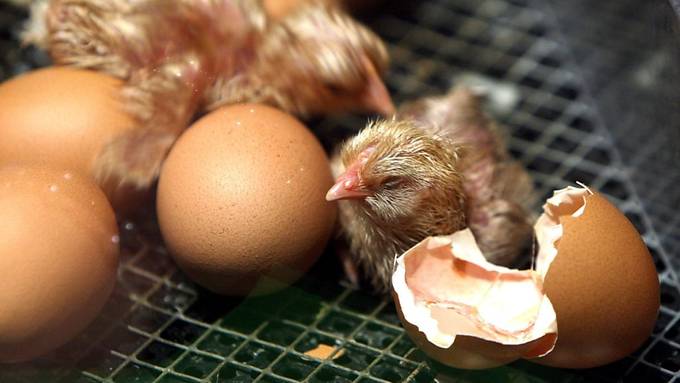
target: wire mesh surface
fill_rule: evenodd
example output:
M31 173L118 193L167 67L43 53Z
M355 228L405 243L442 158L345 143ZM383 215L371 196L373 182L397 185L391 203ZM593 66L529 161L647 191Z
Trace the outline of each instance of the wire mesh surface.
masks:
M677 106L680 99L680 80L678 19L670 5L664 1L655 1L642 8L637 1L600 2L596 4L586 1L577 0L568 3L555 1L555 14L564 19L564 34L570 37L572 55L579 58L579 71L592 90L592 98L598 101L598 109L629 171L628 175L641 199L642 206L651 219L661 245L671 254L676 254L680 248L680 216L674 213L680 204L680 194L674 190L680 179L680 168L676 164L680 159L680 110ZM671 265L676 270L680 269L680 257L670 257ZM586 13L591 17L577 17Z
M216 296L197 288L177 269L161 243L155 222L121 222L122 261L118 286L101 316L82 336L50 356L33 363L0 367L0 382L241 382L398 382L556 382L611 381L680 382L680 298L670 245L662 246L674 232L661 232L653 225L631 177L630 163L625 162L584 81L584 75L560 36L553 10L543 2L524 0L432 0L382 10L366 21L389 43L393 64L386 81L397 102L445 92L455 83L464 82L489 89L488 110L507 128L510 151L529 168L538 192L535 208L554 190L579 180L605 193L639 229L652 253L661 280L662 306L653 336L636 353L614 364L590 370L570 371L543 367L522 361L492 370L474 372L449 369L426 358L404 334L390 299L346 288L339 264L331 247L310 273L292 287L274 295L241 300ZM45 56L34 50L18 48L16 35L25 11L0 4L0 74L5 78L47 63ZM328 150L367 122L356 115L309 122ZM332 346L334 352L324 361L304 355L320 345Z

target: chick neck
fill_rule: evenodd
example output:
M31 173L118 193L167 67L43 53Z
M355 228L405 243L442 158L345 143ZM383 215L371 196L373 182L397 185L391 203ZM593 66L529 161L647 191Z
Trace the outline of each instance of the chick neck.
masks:
M393 270L394 258L407 250L426 237L433 235L445 235L465 227L465 215L458 209L443 211L427 201L413 201L416 206L410 210L412 213L387 219L377 212L381 207L371 196L364 199L353 199L339 201L339 220L349 242L351 252L370 280L375 289L380 292L387 292L390 288L390 280Z

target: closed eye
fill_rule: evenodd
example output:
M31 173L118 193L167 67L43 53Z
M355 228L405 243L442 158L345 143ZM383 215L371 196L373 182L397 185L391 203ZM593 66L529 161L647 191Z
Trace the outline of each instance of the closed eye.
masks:
M334 94L340 94L344 93L344 89L339 84L328 82L324 82L323 85L325 89Z
M384 179L382 183L385 188L388 188L393 189L399 186L403 183L403 179L402 177L394 176L389 176Z

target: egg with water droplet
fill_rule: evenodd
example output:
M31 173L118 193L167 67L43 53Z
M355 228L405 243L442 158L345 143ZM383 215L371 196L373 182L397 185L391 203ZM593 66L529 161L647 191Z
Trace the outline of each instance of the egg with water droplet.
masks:
M118 236L114 214L103 193L90 179L74 175L67 183L63 179L64 172L43 168L6 166L0 168L0 212L0 267L3 273L0 283L0 363L25 361L42 355L69 341L93 320L105 303L114 286L118 262L118 242L111 239Z
M230 295L246 295L260 282L258 293L269 292L293 282L310 267L321 253L333 229L336 207L325 200L326 190L333 184L328 159L321 145L311 132L294 117L267 106L247 104L221 108L207 115L190 127L179 139L171 151L162 169L158 187L157 208L161 232L178 265L195 281L212 291ZM268 279L272 284L266 287L260 283Z

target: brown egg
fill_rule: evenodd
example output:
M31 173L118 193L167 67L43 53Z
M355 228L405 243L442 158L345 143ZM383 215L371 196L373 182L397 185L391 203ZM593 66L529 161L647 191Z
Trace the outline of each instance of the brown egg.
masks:
M557 255L549 266L545 279L545 290L556 310L559 332L555 349L545 357L530 361L551 366L570 368L587 368L606 364L622 358L637 349L650 335L657 317L660 303L658 275L648 250L634 226L619 210L598 193L592 194L583 189L572 188L555 193L573 193L572 199L559 205L548 205L555 213L552 220L558 219L563 227L563 233L557 244ZM585 207L579 216L571 216L583 203L585 197ZM540 220L537 226L537 236L539 230Z
M257 293L264 293L289 284L295 280L310 267L321 253L332 230L336 213L336 205L325 201L325 193L333 183L326 154L314 136L295 118L270 107L252 104L222 107L200 119L181 136L170 153L162 169L157 193L157 208L160 227L164 238L180 268L198 283L215 292L231 295L246 295L259 282Z
M392 281L398 313L409 336L431 357L450 366L473 369L495 367L523 357L537 363L564 368L587 368L607 364L624 357L641 345L650 336L659 308L659 283L652 259L639 234L625 216L603 197L585 188L569 187L558 191L544 204L544 213L536 222L535 231L539 249L533 270L515 270L490 264L483 256L471 232L467 229L448 236L429 237L398 258Z
M3 276L0 280L0 363L25 361L42 355L67 342L87 326L96 316L105 303L114 286L118 261L118 237L114 214L105 196L91 181L76 174L40 168L5 166L0 168L0 260Z
M97 72L57 67L50 67L18 76L0 84L0 166L11 163L36 164L47 164L86 175L92 174L94 161L104 146L113 139L133 126L133 121L123 110L118 95L121 85L119 80ZM126 209L132 198L129 193L125 195L108 193L117 209Z

